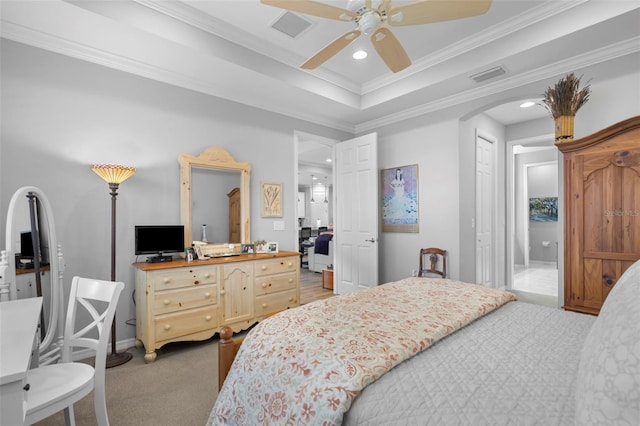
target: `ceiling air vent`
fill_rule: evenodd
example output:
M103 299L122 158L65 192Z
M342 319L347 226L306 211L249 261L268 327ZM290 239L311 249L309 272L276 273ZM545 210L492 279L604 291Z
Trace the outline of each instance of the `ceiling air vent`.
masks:
M292 38L296 38L310 27L312 24L311 22L291 12L288 11L283 14L272 24L272 28L273 28L287 35Z
M506 72L501 66L497 66L488 70L483 71L470 76L471 79L478 83L488 80L501 75L505 74Z

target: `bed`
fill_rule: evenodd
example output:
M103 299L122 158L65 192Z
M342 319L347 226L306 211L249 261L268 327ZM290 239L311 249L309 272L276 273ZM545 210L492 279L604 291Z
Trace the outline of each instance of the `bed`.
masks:
M431 424L443 425L456 424L491 425L510 424L640 424L640 262L636 262L622 276L609 295L598 317L520 302L510 293L452 280L424 278L409 278L362 291L319 301L280 313L260 323L248 333L235 358L209 417L208 424L344 424L348 425ZM237 350L226 334L221 341L221 350Z

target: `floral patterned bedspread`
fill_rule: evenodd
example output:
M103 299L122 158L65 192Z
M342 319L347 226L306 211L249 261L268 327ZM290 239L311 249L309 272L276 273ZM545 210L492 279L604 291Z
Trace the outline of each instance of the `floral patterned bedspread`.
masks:
M361 390L398 364L427 348L433 343L487 313L516 298L512 293L447 279L409 278L366 290L334 297L282 312L260 323L246 336L209 417L208 424L236 424L240 425L297 424L340 425L344 414Z

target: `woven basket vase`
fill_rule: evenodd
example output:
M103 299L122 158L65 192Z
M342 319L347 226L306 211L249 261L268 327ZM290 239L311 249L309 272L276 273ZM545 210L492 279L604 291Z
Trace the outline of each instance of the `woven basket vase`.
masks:
M555 118L555 142L560 143L569 141L573 141L574 131L574 120L575 116L560 116Z

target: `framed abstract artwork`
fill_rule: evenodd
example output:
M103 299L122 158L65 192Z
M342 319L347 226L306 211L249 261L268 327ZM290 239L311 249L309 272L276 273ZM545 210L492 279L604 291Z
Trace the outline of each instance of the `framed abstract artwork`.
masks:
M410 165L385 169L381 170L381 196L382 232L415 233L419 232L418 171L418 164Z
M283 217L282 204L282 184L276 183L272 183L262 182L262 200L261 217Z

